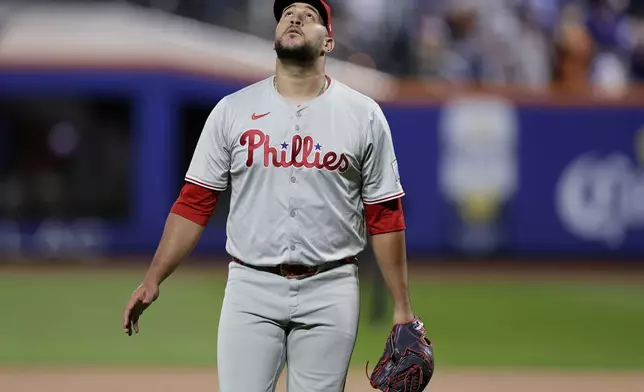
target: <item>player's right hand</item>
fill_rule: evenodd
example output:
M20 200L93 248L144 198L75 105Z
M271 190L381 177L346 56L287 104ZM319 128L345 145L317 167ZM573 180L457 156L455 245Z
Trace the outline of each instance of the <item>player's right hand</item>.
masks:
M123 314L123 326L125 333L129 336L131 336L133 331L135 334L139 332L139 324L138 326L139 319L142 314L159 296L159 286L154 284L144 283L139 286L136 289L132 294Z

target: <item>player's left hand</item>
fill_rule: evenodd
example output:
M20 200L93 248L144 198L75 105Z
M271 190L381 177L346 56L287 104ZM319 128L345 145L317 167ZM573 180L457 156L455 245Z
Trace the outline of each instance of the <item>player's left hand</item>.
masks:
M131 336L133 332L138 335L139 331L139 319L142 314L159 296L159 289L158 285L145 283L137 287L132 294L123 314L123 326L125 333L129 336Z
M416 317L410 322L394 325L386 342L385 349L378 363L369 377L371 386L381 391L394 392L422 392L429 383L434 371L434 356L432 343L426 336L426 331L421 320Z

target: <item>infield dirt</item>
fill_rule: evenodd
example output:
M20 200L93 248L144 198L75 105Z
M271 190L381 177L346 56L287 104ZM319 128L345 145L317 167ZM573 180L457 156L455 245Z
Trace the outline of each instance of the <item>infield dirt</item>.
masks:
M0 390L10 392L139 392L144 391L167 392L218 392L216 371L210 370L129 369L124 370L68 369L57 370L15 369L1 369L0 374ZM644 384L644 374L622 373L550 373L528 372L503 372L438 370L427 391L446 392L603 392L611 391L626 392L641 392ZM369 385L364 372L356 370L349 375L346 392L362 392L373 391ZM285 391L285 378L282 377L276 391Z

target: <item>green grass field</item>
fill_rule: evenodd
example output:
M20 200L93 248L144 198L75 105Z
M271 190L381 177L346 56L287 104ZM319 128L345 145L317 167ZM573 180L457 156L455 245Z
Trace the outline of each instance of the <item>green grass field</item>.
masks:
M544 367L567 369L644 369L644 287L636 285L609 285L573 283L487 283L458 282L430 283L421 277L412 279L412 296L414 308L423 318L434 343L438 363L445 366ZM184 273L180 270L162 288L160 300L144 315L141 323L142 333L129 339L121 330L121 316L124 304L141 277L143 272L95 272L84 274L49 275L45 274L24 275L10 274L0 275L0 365L88 365L211 366L215 364L217 321L225 280L213 273L198 274ZM359 335L353 358L353 365L362 367L368 360L374 363L381 354L390 324L370 325L367 313L371 292L368 282L362 279L363 311Z

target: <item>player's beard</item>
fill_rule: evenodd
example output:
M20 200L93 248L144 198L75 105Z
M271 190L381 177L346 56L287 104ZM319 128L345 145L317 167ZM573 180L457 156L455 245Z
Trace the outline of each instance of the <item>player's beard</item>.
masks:
M280 39L275 41L274 48L278 58L279 59L284 62L299 64L308 64L312 63L321 56L321 51L313 45L307 42L296 46L286 47L288 46L283 45Z

